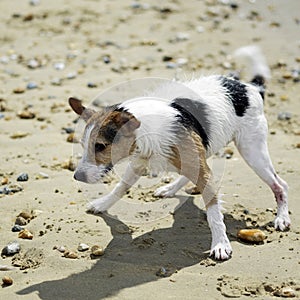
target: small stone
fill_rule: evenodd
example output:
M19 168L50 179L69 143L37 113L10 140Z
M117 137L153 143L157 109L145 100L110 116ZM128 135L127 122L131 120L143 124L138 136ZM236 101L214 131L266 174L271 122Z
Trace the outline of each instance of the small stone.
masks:
M13 284L13 280L12 278L8 276L4 276L2 279L2 285L5 286L9 286Z
M278 113L277 119L280 120L290 120L292 118L292 114L288 112L282 112Z
M273 296L288 298L294 298L296 295L294 289L293 289L289 287L284 287L278 290L273 293L275 295Z
M62 128L67 134L74 133L75 132L74 128L68 127L64 127Z
M64 253L66 252L66 248L64 246L60 246L56 248L59 252Z
M49 177L49 175L48 174L43 172L39 172L36 177L36 179L48 179Z
M3 179L2 177L1 184L2 185L8 184L9 180L7 177L4 177Z
M69 159L69 160L62 163L61 166L63 169L67 169L71 171L75 171L76 167L76 163L71 159Z
M188 33L182 32L178 32L176 35L176 40L179 41L185 41L189 40L190 36Z
M13 93L18 94L24 93L25 92L25 88L23 87L18 87L14 89L13 88Z
M178 65L174 62L167 62L166 67L169 69L174 69L178 67Z
M292 74L289 72L284 73L282 76L284 79L291 79L292 78Z
M28 90L35 89L38 87L37 83L33 82L29 82L26 87Z
M27 67L31 69L35 69L39 67L40 67L40 63L35 59L30 59L27 63Z
M19 252L20 250L20 244L16 241L10 243L2 249L1 255L8 256L14 255L15 254Z
M100 256L104 255L104 249L101 247L97 245L93 245L95 246L92 246L91 251L92 255L95 256Z
M70 133L67 138L67 142L74 143L78 143L79 141L76 137L74 132L72 133Z
M27 132L18 131L10 135L10 138L15 139L23 138L29 135L29 133Z
M51 80L51 84L55 86L61 86L62 84L62 79L58 78L54 78Z
M71 72L67 74L67 79L75 79L77 75L77 73L75 72Z
M287 101L289 99L287 95L281 95L280 98L281 101Z
M33 216L31 212L24 210L16 217L21 217L25 219L25 220L29 220L33 219Z
M87 85L88 88L96 88L97 86L97 84L90 82L88 82Z
M22 217L17 217L15 221L15 225L18 225L23 226L27 225L28 222Z
M78 258L78 254L72 251L66 251L63 256L67 258L73 259L77 259Z
M30 5L35 6L39 4L40 4L40 0L31 0L29 1Z
M29 230L25 229L21 231L20 231L18 235L19 238L26 239L31 239L29 240L33 239L33 235Z
M176 61L177 65L179 66L183 66L187 64L188 63L188 59L184 58L178 58Z
M23 190L23 188L19 185L15 184L11 184L7 186L2 189L0 189L0 194L4 194L7 195L19 192Z
M168 275L168 270L167 272L166 268L162 267L156 272L156 276L163 277L167 277Z
M105 64L109 64L111 61L111 59L109 55L106 55L102 57L102 59Z
M266 239L266 235L261 230L257 229L242 229L238 231L237 237L240 239L247 242L258 243L262 242Z
M81 243L78 245L78 251L82 251L80 252L86 251L90 248L89 247L87 244Z
M11 231L12 229L12 232L19 232L23 230L24 228L21 226L16 224L12 227Z
M17 177L17 181L24 182L24 181L28 181L29 177L27 173L22 173Z
M27 110L25 110L23 111L19 113L18 112L18 117L22 119L32 119L36 117L34 116L36 116L34 112Z
M57 70L63 70L65 68L65 64L62 62L58 62L54 63L53 67Z

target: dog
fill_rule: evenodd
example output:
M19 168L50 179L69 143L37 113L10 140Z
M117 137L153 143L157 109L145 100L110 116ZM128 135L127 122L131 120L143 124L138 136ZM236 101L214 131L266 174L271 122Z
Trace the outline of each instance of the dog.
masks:
M238 50L235 54L246 57L251 61L252 73L252 82L245 83L236 78L219 75L212 75L181 83L190 92L186 93L171 84L160 88L144 97L127 100L120 104L107 107L100 111L95 111L82 105L81 101L73 97L69 99L70 106L86 123L82 140L83 154L74 174L74 179L87 183L96 183L108 173L119 160L130 157L124 176L109 194L88 204L88 210L95 213L106 211L123 196L145 171L148 167L157 172L164 170L177 171L180 175L176 180L156 190L154 195L160 197L172 197L190 181L195 185L194 190L201 193L205 204L208 222L212 236L210 255L217 260L226 260L231 257L232 248L228 239L221 209L221 203L212 179L213 175L206 160L233 140L239 152L246 162L254 171L273 191L277 204L277 215L274 222L275 228L283 231L289 229L290 223L288 208L288 185L276 172L271 161L267 145L268 126L263 110L265 83L271 73L258 47L246 46ZM161 97L163 90L168 91Z

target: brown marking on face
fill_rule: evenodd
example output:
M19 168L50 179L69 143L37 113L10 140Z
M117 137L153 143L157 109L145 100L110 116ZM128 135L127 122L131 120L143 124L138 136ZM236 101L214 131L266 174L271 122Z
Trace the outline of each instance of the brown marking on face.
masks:
M135 139L134 130L140 126L140 122L130 113L122 111L116 111L104 110L106 111L97 112L92 115L88 121L86 128L93 126L88 143L88 157L91 162L97 165L102 165L111 166L120 160L129 156L135 150Z
M182 139L177 147L172 147L172 151L173 155L170 157L170 161L173 166L177 169L179 173L185 176L191 180L196 186L196 190L202 194L206 207L207 207L217 202L215 189L212 184L210 179L212 175L211 171L207 163L206 158L206 151L201 138L199 135L192 131L186 131L186 134L182 135Z

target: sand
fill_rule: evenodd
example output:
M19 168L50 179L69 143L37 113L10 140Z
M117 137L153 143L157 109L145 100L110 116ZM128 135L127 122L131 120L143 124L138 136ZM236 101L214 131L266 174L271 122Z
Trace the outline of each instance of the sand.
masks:
M18 241L22 251L13 257L0 257L0 270L5 266L14 269L0 271L0 277L11 276L13 284L0 289L0 299L197 299L250 298L269 299L292 295L300 298L300 213L298 201L300 166L299 35L299 2L294 0L252 1L150 1L146 2L74 0L54 1L16 1L2 0L0 12L1 27L0 60L1 71L0 120L1 155L0 160L0 220L0 248L4 248L9 242ZM292 226L289 232L277 232L272 227L276 206L272 193L243 161L234 146L232 158L221 161L220 192L224 201L226 226L233 249L233 257L224 263L209 259L210 235L201 196L188 196L183 190L173 199L158 200L152 196L153 190L164 181L172 180L173 174L151 179L144 177L120 203L107 214L97 216L86 213L86 203L93 195L107 193L117 181L116 177L103 184L83 187L74 181L69 160L75 161L81 146L66 141L69 135L64 128L75 128L75 115L68 106L67 99L71 96L76 96L88 104L100 94L100 105L116 103L122 99L120 89L116 88L109 94L111 87L129 80L147 77L176 78L180 79L212 74L226 74L236 68L230 56L238 47L254 43L261 47L272 70L272 77L267 88L265 107L270 129L269 140L270 151L275 168L290 186L289 201ZM10 231L18 214L23 210L34 211L34 216L25 227L34 234L31 240L20 239L17 232ZM259 227L268 237L263 243L257 245L241 243L235 235L240 228ZM80 243L103 246L104 255L92 258L90 250L81 253L76 249ZM76 259L67 258L55 248L63 247L78 254ZM28 181L17 182L20 173L28 173ZM278 120L278 113L290 113L287 120ZM17 185L14 193L6 195L2 191ZM245 70L243 77L246 81L249 73ZM135 83L133 87L143 89L142 85Z

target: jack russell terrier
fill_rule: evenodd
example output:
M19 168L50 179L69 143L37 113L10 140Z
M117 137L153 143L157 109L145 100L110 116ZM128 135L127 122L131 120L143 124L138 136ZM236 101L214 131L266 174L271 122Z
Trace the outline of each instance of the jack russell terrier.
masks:
M74 179L87 183L96 183L108 173L119 160L130 157L124 176L109 194L88 204L88 210L96 213L106 211L123 196L126 192L139 178L147 168L176 170L181 176L171 183L156 190L154 196L171 197L190 181L195 185L195 189L202 194L207 212L207 220L212 233L211 256L218 260L225 260L231 257L232 249L226 231L221 210L221 202L218 198L217 191L213 183L211 171L207 163L207 158L215 154L230 142L234 142L241 155L247 163L272 190L277 202L277 214L274 224L276 229L287 230L290 226L288 207L288 184L277 175L270 158L267 145L268 126L263 110L264 82L271 75L259 48L250 45L237 50L236 54L247 57L251 63L253 79L250 83L243 83L234 78L214 75L181 83L194 93L184 95L170 85L162 88L170 91L168 101L154 93L146 97L128 100L120 104L111 106L97 112L83 106L81 101L75 98L70 98L69 103L72 108L86 123L82 141L84 151L74 175Z

